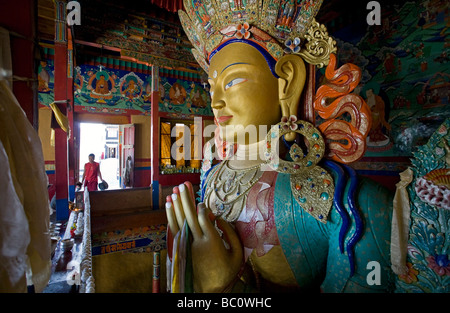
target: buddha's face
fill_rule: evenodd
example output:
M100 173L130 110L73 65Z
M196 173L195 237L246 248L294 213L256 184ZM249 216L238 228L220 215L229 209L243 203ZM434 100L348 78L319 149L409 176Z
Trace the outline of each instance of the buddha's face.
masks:
M278 96L278 81L273 75L264 57L256 48L244 43L233 43L226 46L214 55L211 61L208 75L211 88L211 104L216 121L220 127L222 138L227 141L242 144L249 144L263 139L266 133L261 133L255 137L249 133L255 130L260 131L260 126L265 126L267 130L281 120L281 111Z

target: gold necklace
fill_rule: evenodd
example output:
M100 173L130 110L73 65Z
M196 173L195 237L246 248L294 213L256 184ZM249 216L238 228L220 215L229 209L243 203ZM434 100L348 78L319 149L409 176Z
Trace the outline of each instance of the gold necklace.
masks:
M214 174L210 186L206 191L206 196L209 200L214 192L215 198L214 197L215 208L213 205L213 214L221 217L229 222L237 220L245 204L249 190L258 182L262 174L260 170L260 164L248 168L240 169L234 169L229 166L228 160L223 160L218 169Z

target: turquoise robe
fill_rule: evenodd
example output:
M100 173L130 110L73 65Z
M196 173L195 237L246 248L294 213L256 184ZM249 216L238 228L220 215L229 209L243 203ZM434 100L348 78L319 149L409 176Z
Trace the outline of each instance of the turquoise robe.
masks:
M386 189L372 180L360 178L355 192L356 207L362 220L361 236L352 249L347 250L346 246L356 229L355 214L349 214L349 227L343 242L343 253L341 252L339 235L343 221L334 203L325 225L318 221L301 208L300 204L293 198L290 188L290 175L279 173L276 181L274 207L276 227L281 246L299 285L303 287L309 287L320 286L322 292L390 292L393 288L393 279L390 264L390 241L393 195ZM344 178L343 195L345 211L350 212L348 197L351 180ZM336 187L340 174L331 168L324 166L333 176ZM354 257L349 257L349 251L354 253ZM355 262L353 274L351 262ZM379 262L374 267L372 261Z
M322 165L334 177L335 187L334 205L328 216L326 224L320 222L306 212L294 198L292 193L289 174L278 173L275 184L274 199L274 210L276 227L279 241L286 258L301 289L317 290L319 286L322 292L338 293L343 292L393 292L393 276L390 266L390 241L393 194L381 185L371 180L359 178L354 190L355 208L360 214L355 214L351 212L348 196L352 194L352 185L356 180L356 174L349 178L341 166L334 162L326 161L329 166ZM207 176L212 172L213 167L203 174L200 192L200 202L204 200ZM342 231L344 220L342 216L338 211L339 206L348 214L348 231ZM352 239L357 229L360 234L360 238ZM362 223L357 223L357 215L359 215ZM353 172L349 167L344 166L348 171ZM354 242L352 246L348 247L349 242ZM342 205L337 204L343 198ZM378 263L373 268L373 261Z

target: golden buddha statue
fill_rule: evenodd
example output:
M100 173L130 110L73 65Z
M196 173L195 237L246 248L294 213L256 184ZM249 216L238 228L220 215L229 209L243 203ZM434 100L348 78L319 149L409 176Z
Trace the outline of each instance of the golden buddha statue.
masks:
M202 175L200 202L196 207L192 185L188 182L174 188L173 194L167 197L166 210L169 224L168 239L168 257L171 292L239 292L252 290L267 291L382 292L390 288L389 248L392 196L380 186L370 181L357 181L354 171L344 164L358 160L364 153L366 136L370 128L370 111L360 96L349 94L359 82L360 72L354 65L347 65L335 70L335 42L314 19L322 1L291 1L289 9L279 1L244 1L238 6L232 6L226 1L201 0L192 1L184 0L185 11L179 12L182 25L194 46L193 53L199 63L208 74L212 106L218 131L218 145L228 148L220 163L207 169ZM320 66L327 65L325 85L318 89L314 103L302 103L302 90L309 84L307 78L309 64ZM380 284L368 284L366 265L373 260L382 265ZM325 121L316 128L314 115L308 120L302 120L307 105ZM351 121L339 119L344 113L349 113Z

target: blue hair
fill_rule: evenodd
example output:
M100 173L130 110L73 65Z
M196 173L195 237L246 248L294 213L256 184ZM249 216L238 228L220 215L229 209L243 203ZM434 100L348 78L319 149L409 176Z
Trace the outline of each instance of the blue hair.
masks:
M350 215L345 208L344 203L343 205L345 182L346 178L345 171L347 172L350 183L347 195L347 203L352 216L353 216L355 224L355 231L349 239L345 248L347 253L350 265L350 276L353 276L355 271L354 247L361 238L363 233L364 222L357 207L355 198L358 180L355 170L349 166L343 164L341 165L335 162L328 160L324 160L324 165L332 170L337 174L337 178L335 186L335 190L333 202L337 211L341 215L342 223L339 234L339 246L341 253L344 253L344 244L350 224Z

